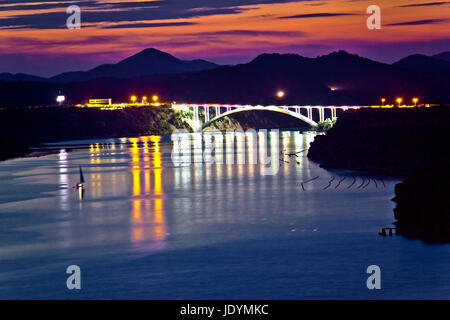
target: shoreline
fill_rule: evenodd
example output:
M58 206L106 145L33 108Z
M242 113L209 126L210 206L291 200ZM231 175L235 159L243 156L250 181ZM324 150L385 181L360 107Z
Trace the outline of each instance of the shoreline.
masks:
M60 141L92 139L99 138L115 138L127 136L162 135L171 133L175 127L191 129L173 110L151 107L143 107L117 110L104 110L80 108L66 108L56 109L52 108L34 109L8 109L0 111L0 161L6 160L18 157L25 157L31 155L34 147L40 144Z
M438 243L450 243L450 214L445 200L447 195L443 194L450 189L450 161L450 152L442 138L446 136L448 123L450 119L450 108L442 106L424 109L398 110L360 110L347 113L324 136L319 136L312 142L307 157L322 167L330 169L342 169L362 171L371 174L381 174L403 179L395 188L395 197L391 200L396 203L394 218L399 234L412 238L418 238L425 242Z
M67 141L83 140L102 139L116 139L130 137L149 136L153 135L164 136L169 134L172 132L163 134L154 132L156 133L150 133L125 136L120 135L116 136L105 136L87 137L83 139L76 138L70 139L55 140L42 142L36 145L26 147L26 151L22 151L8 157L3 157L0 153L0 162L14 159L23 158L34 158L48 155L53 154L57 154L61 148L55 149L49 147L45 148L41 148L38 146L46 144L59 143ZM313 132L322 133L312 130L306 130L301 127L296 128L292 127L287 128L279 128L280 131L292 131L309 132ZM79 149L79 147L64 148L68 152L74 149ZM203 132L210 131L206 127ZM226 130L218 130L222 132L226 132ZM174 127L173 129L178 129Z
M58 154L60 152L56 150L51 150L43 151L45 150L40 151L36 150L37 151L32 151L22 158L37 158L45 156L54 154ZM70 152L68 151L66 150L66 152Z

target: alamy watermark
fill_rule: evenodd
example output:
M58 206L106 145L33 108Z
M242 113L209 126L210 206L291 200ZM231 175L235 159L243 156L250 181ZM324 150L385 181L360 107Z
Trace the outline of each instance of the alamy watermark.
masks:
M66 13L70 15L67 19L66 21L66 25L68 29L81 29L81 9L79 6L75 5L71 5L66 9Z
M380 290L381 288L381 270L379 266L377 265L371 265L367 267L366 273L370 275L366 281L366 285L369 290L373 290L375 289Z
M367 8L366 13L371 15L367 18L366 24L368 29L371 30L377 29L381 29L381 8L377 5L371 5Z
M66 279L66 285L69 290L75 290L73 289L80 290L81 288L81 270L79 266L77 265L71 265L67 267L66 272L66 273L71 275Z
M173 163L177 166L185 166L193 163L224 164L261 164L261 175L273 175L277 174L280 166L279 130L257 130L250 129L245 131L239 130L227 130L224 134L220 131L213 131L190 133L184 130L179 130L171 134L171 139L173 142L173 148L171 156Z

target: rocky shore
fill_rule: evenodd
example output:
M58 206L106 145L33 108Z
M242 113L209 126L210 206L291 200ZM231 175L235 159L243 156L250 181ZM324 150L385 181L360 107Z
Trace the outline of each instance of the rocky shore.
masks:
M378 175L386 175L404 178L404 182L398 184L395 189L395 196L393 200L397 205L394 211L398 232L409 237L419 237L425 241L440 242L450 242L450 214L448 198L443 194L449 191L450 150L446 140L450 118L450 107L442 107L402 109L363 109L347 113L340 117L335 126L324 135L316 137L309 150L308 157L312 160L320 163L322 167L357 170Z

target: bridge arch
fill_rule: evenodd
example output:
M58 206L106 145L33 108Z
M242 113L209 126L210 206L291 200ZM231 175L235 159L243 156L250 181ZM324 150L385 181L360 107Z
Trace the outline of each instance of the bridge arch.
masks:
M286 114L303 121L307 123L312 126L316 126L317 124L316 122L300 114L287 109L283 109L282 107L274 106L248 106L231 110L214 117L214 118L202 125L202 130L214 122L224 117L232 114L241 112L258 110L265 111L272 111Z

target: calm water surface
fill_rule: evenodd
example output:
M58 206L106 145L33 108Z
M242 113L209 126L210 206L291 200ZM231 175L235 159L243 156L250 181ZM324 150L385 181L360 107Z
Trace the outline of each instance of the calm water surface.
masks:
M37 158L25 158L0 162L0 298L78 298L199 299L358 299L450 298L450 245L429 245L400 237L378 237L377 232L393 222L393 189L398 181L385 178L376 180L363 189L361 177L351 186L355 173L342 171L327 171L308 161L304 152L297 157L283 157L277 175L261 175L259 164L198 164L175 166L171 158L172 144L169 137L150 136L137 138L105 139L66 142L58 144L59 153ZM314 138L312 134L285 131L280 134L280 148L286 152L295 152L305 149ZM73 264L80 266L82 273L82 290L71 291L66 288L66 267ZM382 273L382 290L366 289L366 268L373 264L380 265ZM86 188L82 201L74 186L79 180L78 165L83 166ZM253 154L245 139L237 145L239 155L243 149L248 160ZM300 183L319 176L302 189ZM79 148L68 153L64 150L75 145Z

